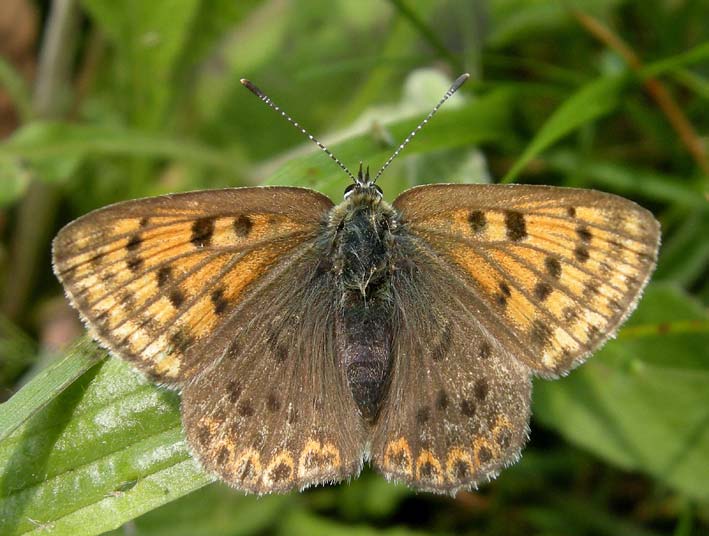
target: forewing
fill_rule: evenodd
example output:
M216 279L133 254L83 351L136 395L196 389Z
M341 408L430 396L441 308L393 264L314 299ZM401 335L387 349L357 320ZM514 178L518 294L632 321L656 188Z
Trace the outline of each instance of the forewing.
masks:
M170 195L120 203L93 212L69 224L60 231L53 243L54 269L72 303L79 311L94 337L115 354L129 361L153 378L167 384L180 384L199 370L204 354L198 349L234 312L247 291L267 281L279 265L287 264L294 252L317 237L323 215L333 205L326 197L310 190L294 188L239 188Z
M514 358L479 321L477 313L465 297L466 290L450 277L448 266L420 251L411 268L399 270L393 281L398 309L394 322L395 327L391 384L376 426L372 449L373 464L386 478L404 482L417 490L454 494L457 490L471 488L494 477L502 467L516 461L528 434L529 406L531 394L530 371L522 362Z
M650 212L630 201L610 194L590 190L524 185L433 185L411 189L397 198L394 205L402 214L406 229L414 236L419 247L451 267L451 276L460 280L468 291L467 296L482 324L506 349L538 373L553 377L570 370L610 337L633 309L655 266L660 237L659 225Z
M305 253L266 285L245 299L232 319L215 333L201 351L210 357L211 365L187 384L183 391L182 410L188 441L202 464L232 486L253 493L285 492L327 482L334 482L357 475L362 467L366 438L364 426L347 385L343 370L337 364L334 348L334 309L338 301L330 270L318 269L318 260Z

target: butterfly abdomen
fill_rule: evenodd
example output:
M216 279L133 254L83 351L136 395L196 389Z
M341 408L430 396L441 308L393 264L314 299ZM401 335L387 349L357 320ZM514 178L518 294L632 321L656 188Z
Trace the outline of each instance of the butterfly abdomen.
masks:
M364 307L363 303L359 297L354 297L353 301L347 303L337 318L337 353L355 402L363 418L371 423L376 419L387 386L390 369L391 356L390 323L385 308L380 305Z
M375 421L388 384L391 360L391 274L393 230L396 226L396 212L379 198L366 195L356 195L334 209L330 220L333 250L333 270L341 296L337 316L336 334L338 358L343 368L354 399L363 418L371 422Z

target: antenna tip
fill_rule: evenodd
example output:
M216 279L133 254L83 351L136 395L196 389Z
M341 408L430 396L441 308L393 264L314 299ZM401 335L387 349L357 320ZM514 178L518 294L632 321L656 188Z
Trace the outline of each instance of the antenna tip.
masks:
M261 90L250 81L248 79L242 78L239 82L253 93L259 97L263 97L264 95Z
M468 73L464 73L457 78L452 85L450 89L451 91L455 91L461 86L470 78L470 74Z

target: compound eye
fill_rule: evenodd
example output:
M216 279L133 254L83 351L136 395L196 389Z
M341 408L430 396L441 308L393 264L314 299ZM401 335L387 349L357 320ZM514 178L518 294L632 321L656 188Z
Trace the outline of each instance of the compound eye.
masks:
M378 185L374 184L373 187L376 190L380 197L383 196L383 191Z
M356 184L351 184L347 186L344 191L344 197L347 198L353 191L356 187Z

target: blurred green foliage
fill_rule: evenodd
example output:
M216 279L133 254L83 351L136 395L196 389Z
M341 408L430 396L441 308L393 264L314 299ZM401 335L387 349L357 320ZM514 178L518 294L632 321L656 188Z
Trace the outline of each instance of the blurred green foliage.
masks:
M33 85L52 88L49 114L6 58L0 58L0 80L20 118L19 127L0 146L0 397L10 400L0 406L0 534L93 534L117 528L116 534L160 535L315 534L703 534L709 532L709 183L706 169L709 114L709 3L699 0L579 0L564 2L536 0L443 1L407 0L253 0L84 0L54 3L74 8L75 27L51 51L68 61L64 79L47 80L41 68ZM639 308L617 338L567 378L554 382L536 381L531 440L520 461L482 489L452 498L418 494L387 482L369 470L350 483L281 496L243 497L203 474L190 457L181 432L178 397L143 381L119 360L107 359L86 339L61 355L51 354L46 343L65 310L49 264L49 240L62 224L96 207L124 199L192 189L269 183L311 186L339 200L347 179L320 151L240 85L242 76L255 82L353 169L362 160L376 170L462 70L473 76L379 181L388 200L407 187L426 182L511 181L597 188L627 196L652 209L663 224L663 245L657 272ZM647 79L659 80L705 154L703 164L676 130L677 118L648 93ZM645 65L632 69L618 49L598 40L581 21L591 15L630 46ZM58 23L50 2L40 2L43 28Z

